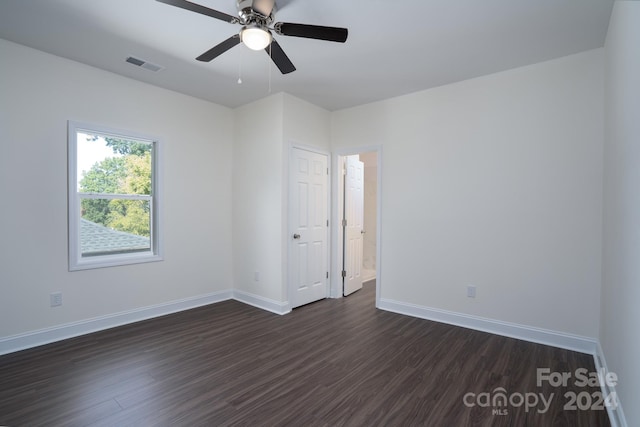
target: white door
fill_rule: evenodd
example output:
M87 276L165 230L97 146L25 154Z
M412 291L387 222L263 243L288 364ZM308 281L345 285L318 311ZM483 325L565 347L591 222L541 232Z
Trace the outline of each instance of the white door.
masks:
M329 179L328 170L328 156L297 148L292 148L290 164L290 236L289 282L291 287L292 308L296 307L328 297L328 183Z
M345 162L344 213L344 266L343 270L344 282L343 294L346 296L362 288L363 243L364 223L364 164L359 159L358 155L345 157Z

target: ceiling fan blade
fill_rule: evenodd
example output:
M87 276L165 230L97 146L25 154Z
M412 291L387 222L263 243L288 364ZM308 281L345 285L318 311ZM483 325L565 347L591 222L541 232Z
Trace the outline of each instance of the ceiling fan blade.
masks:
M266 17L269 17L271 14L275 5L275 0L253 0L252 9Z
M269 46L266 47L265 50L270 56L272 60L279 69L282 74L287 74L297 70L293 64L280 46L274 38Z
M277 33L281 35L307 38L344 43L347 39L348 35L348 29L344 28L319 26L313 25L289 23L284 23L280 22L275 24L274 28Z
M156 1L188 10L208 16L231 23L235 23L239 20L235 17L216 10L205 7L185 0L156 0Z
M226 40L222 42L206 52L196 58L199 61L205 62L209 62L218 56L222 54L228 50L234 47L240 43L240 38L237 33Z

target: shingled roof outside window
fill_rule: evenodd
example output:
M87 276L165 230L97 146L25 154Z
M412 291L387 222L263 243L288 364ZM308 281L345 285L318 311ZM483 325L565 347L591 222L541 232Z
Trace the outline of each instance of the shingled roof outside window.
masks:
M119 231L111 229L102 225L84 219L80 219L80 240L82 257L115 254L120 254L145 251L150 251L150 239L146 237Z

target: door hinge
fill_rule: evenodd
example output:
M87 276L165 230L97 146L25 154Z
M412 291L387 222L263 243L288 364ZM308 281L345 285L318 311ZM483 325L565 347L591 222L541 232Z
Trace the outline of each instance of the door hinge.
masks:
M344 219L342 221L342 226L345 227L347 226L347 221L348 220Z
M329 276L329 272L326 272L326 277L328 280Z
M327 175L329 175L329 168L325 169L327 170Z
M346 278L347 273L346 270L344 270L340 273L342 274L342 278Z
M329 227L329 220L327 220L326 223L327 227Z

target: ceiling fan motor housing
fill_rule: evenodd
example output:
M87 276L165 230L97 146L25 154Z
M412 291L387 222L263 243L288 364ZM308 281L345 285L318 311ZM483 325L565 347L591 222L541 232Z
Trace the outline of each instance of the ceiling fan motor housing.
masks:
M237 6L238 14L241 20L244 24L257 22L268 26L273 22L276 9L275 3L269 16L265 16L253 8L254 0L237 0Z

